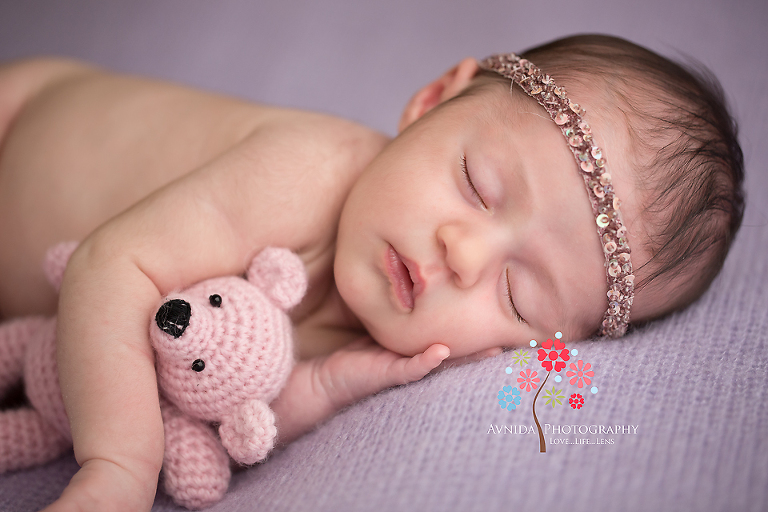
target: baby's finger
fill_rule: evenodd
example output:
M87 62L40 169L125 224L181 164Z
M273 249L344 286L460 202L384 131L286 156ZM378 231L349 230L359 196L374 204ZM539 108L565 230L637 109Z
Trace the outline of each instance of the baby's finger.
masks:
M456 360L457 364L462 364L466 363L473 362L500 355L504 350L500 347L492 347L494 348L485 349Z
M450 348L441 344L432 344L425 352L416 355L410 358L403 358L393 363L392 367L394 375L400 377L400 384L416 381L421 379L440 364L444 360L450 356Z
M500 355L504 350L500 347L495 347L486 349L469 355L454 359L444 360L440 365L437 371L441 371L447 368L458 366L469 363Z

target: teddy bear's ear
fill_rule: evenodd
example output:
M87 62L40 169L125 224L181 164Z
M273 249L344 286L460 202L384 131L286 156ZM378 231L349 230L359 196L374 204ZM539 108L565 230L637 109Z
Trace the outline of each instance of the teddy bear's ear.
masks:
M44 274L48 280L58 293L63 280L63 275L70 258L80 243L71 241L73 242L62 242L50 248L46 253L43 265Z
M305 294L307 287L307 280L306 271L300 258L288 249L268 247L261 251L253 260L248 270L247 275L248 280L260 289L279 307L284 310L288 310L299 303Z

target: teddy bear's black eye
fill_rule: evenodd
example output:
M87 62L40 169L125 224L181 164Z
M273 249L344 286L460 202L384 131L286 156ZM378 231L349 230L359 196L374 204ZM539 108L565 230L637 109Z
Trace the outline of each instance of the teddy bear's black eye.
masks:
M222 301L222 300L221 296L217 294L214 294L209 297L209 301L212 307L221 307Z
M205 368L205 364L203 360L199 359L198 359L193 362L192 366L192 370L199 372L203 371Z

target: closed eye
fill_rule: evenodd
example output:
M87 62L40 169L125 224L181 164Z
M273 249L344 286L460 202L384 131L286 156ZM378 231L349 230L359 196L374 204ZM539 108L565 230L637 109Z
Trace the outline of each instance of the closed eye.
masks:
M507 296L508 296L510 308L520 323L528 323L519 313L515 306L512 295L511 290L509 279L509 269L506 269Z
M461 158L461 169L472 196L479 204L482 208L487 210L488 208L472 181L471 177L468 170L466 159L466 155L462 153Z

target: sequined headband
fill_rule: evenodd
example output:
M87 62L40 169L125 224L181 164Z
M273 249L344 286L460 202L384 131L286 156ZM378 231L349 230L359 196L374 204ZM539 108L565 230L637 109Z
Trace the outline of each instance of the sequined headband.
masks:
M597 228L605 258L608 288L607 294L608 308L602 320L599 332L601 336L619 337L625 333L629 323L634 293L634 277L626 228L623 224L619 208L620 202L613 190L611 177L606 168L606 160L600 148L594 144L591 129L582 117L586 110L569 99L564 88L555 84L554 80L529 61L514 54L501 54L489 57L479 63L482 69L493 71L509 79L542 106L561 130L576 160L580 174L584 179L595 217Z

